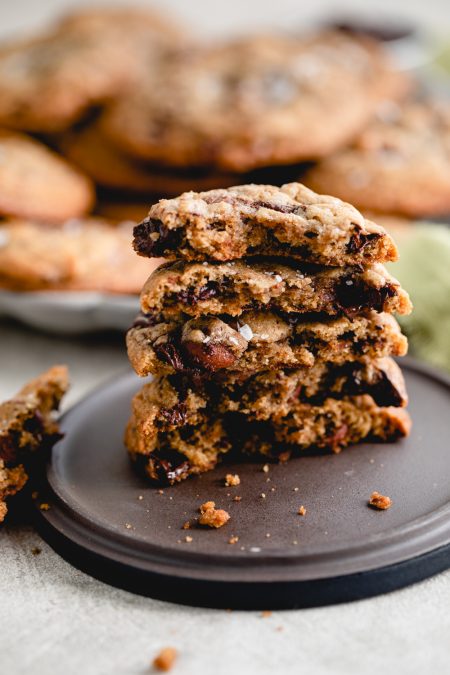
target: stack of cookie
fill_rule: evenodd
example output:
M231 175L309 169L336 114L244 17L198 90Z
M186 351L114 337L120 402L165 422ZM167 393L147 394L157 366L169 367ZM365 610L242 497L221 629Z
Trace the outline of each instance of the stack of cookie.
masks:
M132 415L126 433L126 443L133 460L154 480L172 483L213 468L221 456L233 450L286 459L292 451L315 447L337 450L368 437L387 440L407 435L410 423L405 407L407 400L402 374L391 357L405 355L408 344L391 313L407 314L411 308L409 297L381 263L397 259L396 245L384 229L365 219L355 208L335 198L316 194L297 182L283 186L247 185L201 193L190 192L154 205L147 219L135 228L135 250L142 256L161 256L170 259L150 276L141 293L142 314L127 334L129 358L139 376L155 375L134 398Z

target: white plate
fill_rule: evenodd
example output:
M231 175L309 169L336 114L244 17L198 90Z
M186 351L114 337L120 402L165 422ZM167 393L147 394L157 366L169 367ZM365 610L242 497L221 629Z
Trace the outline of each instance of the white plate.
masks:
M124 331L131 325L139 310L139 297L132 295L116 295L89 291L81 292L22 292L0 291L0 316L7 316L17 319L30 326L48 331L69 334L90 332L98 330L113 329Z

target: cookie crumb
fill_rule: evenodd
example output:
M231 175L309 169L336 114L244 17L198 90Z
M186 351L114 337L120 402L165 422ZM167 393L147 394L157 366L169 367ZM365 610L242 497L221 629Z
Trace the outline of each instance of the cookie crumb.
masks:
M182 528L183 530L187 530L190 529L191 523L190 525L190 521L186 521L183 525Z
M236 502L240 502L242 498L242 497L237 495L233 497L233 501Z
M208 501L200 506L200 513L199 524L214 528L219 528L226 524L230 518L230 516L228 512L222 509L216 509L214 501Z
M215 507L215 502L213 501L208 501L204 503L199 507L200 514L201 513L202 515L205 511L216 508Z
M129 523L126 523L125 525L126 529L131 529L132 527L133 526Z
M193 537L188 535L185 538L185 540L187 543L191 543L193 541Z
M264 610L263 612L262 610L261 617L264 618L268 618L272 615L272 611L268 610Z
M143 500L143 495L139 495L138 498L138 500Z
M306 509L304 505L301 505L298 510L298 515L302 516L306 515Z
M299 488L298 487L294 487L293 490L294 492L298 492L299 490Z
M37 491L33 491L31 495L32 499L35 500L39 497L39 492Z
M266 498L266 494L265 493L261 493L260 496L260 497L264 499Z
M153 665L155 669L163 672L167 672L171 670L178 655L176 649L172 647L166 647L161 650L157 656L153 659Z
M385 510L391 507L392 501L390 497L382 495L375 490L371 495L368 504L370 506L380 510Z
M237 543L239 541L239 537L232 535L228 541L229 544L233 545Z
M240 478L238 474L227 474L225 478L225 486L236 486L240 484Z
M42 549L38 547L33 547L31 550L32 555L36 556L39 555L42 551Z
M40 510L47 511L50 509L50 505L47 503L41 503L40 506Z
M264 473L268 473L270 469L270 468L268 464L264 464L266 465L263 465L262 469Z
M270 538L271 536L271 534L270 533L266 533L266 538Z
M164 490L160 489L159 488L158 493L159 495L163 495L164 494Z
M290 451L286 451L286 452L281 453L278 457L279 462L281 463L285 463L290 459L291 453Z

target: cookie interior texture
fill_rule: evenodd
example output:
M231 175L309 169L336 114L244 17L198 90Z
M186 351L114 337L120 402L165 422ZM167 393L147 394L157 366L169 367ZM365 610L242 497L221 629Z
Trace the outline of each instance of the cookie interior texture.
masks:
M334 388L327 389L326 380L316 381L320 373L306 375L312 396L308 397L306 389L299 386L292 388L296 381L305 383L305 371L279 374L278 381L274 372L259 375L246 389L246 397L242 398L239 392L240 385L234 380L219 383L191 382L164 377L157 379L145 386L134 398L132 415L126 431L125 442L133 461L154 481L174 483L191 475L212 469L224 454L243 453L261 454L275 458L310 448L327 448L337 452L347 445L368 438L390 440L406 435L409 430L409 416L402 407L407 403L401 372L388 360L353 372L325 367L326 374ZM372 396L364 391L370 392L386 405L378 406ZM360 394L348 395L352 390Z
M251 372L273 368L312 366L318 361L327 361L340 364L365 358L378 358L391 355L400 356L407 352L407 340L402 334L396 321L390 314L370 312L366 316L329 318L325 316L315 316L306 320L304 315L289 314L284 317L268 312L245 312L237 321L231 318L206 316L193 319L159 322L157 317L141 317L127 335L128 355L135 370L140 375L188 372L214 373L223 370Z
M369 267L327 268L295 263L286 259L282 261L266 259L262 261L252 259L221 263L191 263L179 262L162 265L148 279L141 292L141 309L144 314L162 314L167 317L183 314L194 316L206 314L238 316L246 311L263 309L294 313L323 312L330 315L345 314L351 315L368 309L406 314L411 310L411 304L407 294L380 263Z
M161 256L173 260L179 259L203 261L213 260L226 261L254 255L279 256L302 260L311 263L332 266L367 264L377 262L396 261L398 254L391 236L382 228L367 220L352 206L330 196L316 194L298 182L279 187L267 185L245 185L199 193L189 192L170 200L161 200L150 209L149 216L134 229L134 247L138 254L149 257Z
M39 463L43 465L47 453L56 441L61 438L54 414L58 409L60 402L68 387L68 372L66 366L55 366L27 384L10 400L0 404L0 523L7 514L6 500L21 490Z

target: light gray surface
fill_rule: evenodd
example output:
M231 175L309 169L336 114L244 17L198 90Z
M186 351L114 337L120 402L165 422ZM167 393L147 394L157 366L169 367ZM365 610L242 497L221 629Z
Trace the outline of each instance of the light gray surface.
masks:
M150 671L150 660L161 647L173 644L181 654L173 672L185 675L259 674L346 675L395 675L432 673L438 675L450 674L450 572L404 590L370 600L330 608L274 613L267 619L256 613L228 612L187 608L138 597L109 587L72 568L47 547L34 532L22 527L0 529L0 674L5 675L81 675L142 675ZM0 398L10 396L23 382L55 362L68 362L74 383L65 405L73 403L89 389L128 367L122 341L96 337L69 340L38 334L4 322L0 327ZM338 9L357 7L359 11L402 14L440 32L450 25L448 0L393 2L385 0L367 2L328 0L307 4L295 0L228 2L161 0L157 3L178 11L198 30L214 35L223 32L254 30L262 27L302 25L314 15L323 15L327 8ZM0 34L5 35L42 24L51 16L65 7L91 3L74 0L2 0L0 7ZM36 557L30 551L36 545L43 551Z

